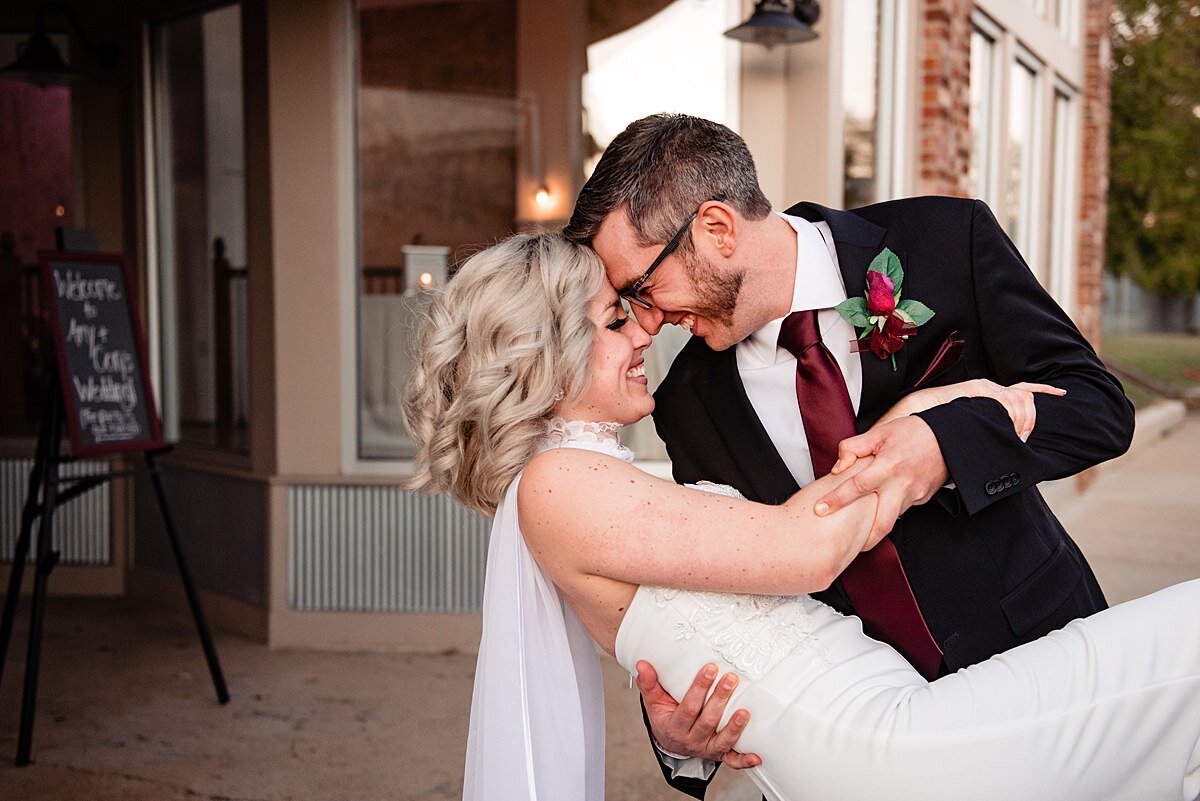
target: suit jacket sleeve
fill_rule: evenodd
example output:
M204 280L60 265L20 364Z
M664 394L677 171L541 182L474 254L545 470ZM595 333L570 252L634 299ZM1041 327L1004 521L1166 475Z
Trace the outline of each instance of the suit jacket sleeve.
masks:
M969 515L1041 481L1069 476L1126 452L1133 434L1133 410L1119 382L1104 367L1092 347L1039 283L985 204L975 200L971 225L971 276L983 354L994 380L1005 385L1030 380L1065 388L1067 396L1034 395L1037 415L1034 431L1028 441L1022 444L1001 404L989 398L961 398L918 414L933 429L953 481Z

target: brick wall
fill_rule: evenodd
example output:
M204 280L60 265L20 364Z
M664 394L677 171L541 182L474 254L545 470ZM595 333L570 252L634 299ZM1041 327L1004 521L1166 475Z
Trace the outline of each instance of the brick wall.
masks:
M1079 232L1075 322L1098 349L1102 332L1102 290L1107 212L1108 166L1109 159L1108 144L1110 117L1110 73L1108 65L1111 59L1109 29L1112 0L1086 0L1084 32L1085 80L1082 115L1082 161L1080 175Z
M915 193L962 196L969 195L968 176L971 143L969 121L970 97L969 91L972 0L926 0L922 7L920 29L920 92L918 109L918 167Z

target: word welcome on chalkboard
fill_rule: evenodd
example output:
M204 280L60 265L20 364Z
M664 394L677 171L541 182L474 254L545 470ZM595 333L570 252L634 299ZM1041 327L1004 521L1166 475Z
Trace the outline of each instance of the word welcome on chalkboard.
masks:
M73 449L77 455L158 448L162 443L161 427L148 378L146 352L136 310L129 273L121 254L46 252L39 253L49 328L54 338L61 387Z

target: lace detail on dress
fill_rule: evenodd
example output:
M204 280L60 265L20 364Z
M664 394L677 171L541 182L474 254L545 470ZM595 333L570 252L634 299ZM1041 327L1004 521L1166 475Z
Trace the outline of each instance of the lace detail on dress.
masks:
M657 606L664 608L685 595L685 607L691 607L684 619L674 625L675 640L689 640L698 635L703 636L716 653L743 674L756 680L760 679L772 668L799 647L805 647L813 652L822 666L829 667L824 648L814 632L816 627L805 603L814 603L806 596L768 596L687 591L669 588L646 587Z
M579 447L604 453L627 462L633 462L634 452L620 443L618 433L623 424L611 422L597 422L573 420L569 421L559 417L553 417L547 421L547 433L542 449L565 447Z
M730 485L713 483L706 480L695 483L688 483L683 485L690 488L735 498L744 499L744 495L738 490Z

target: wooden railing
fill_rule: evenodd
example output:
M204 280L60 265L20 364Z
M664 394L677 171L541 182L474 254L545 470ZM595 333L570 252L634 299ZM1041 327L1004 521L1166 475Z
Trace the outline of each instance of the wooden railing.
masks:
M399 295L404 293L406 288L406 277L404 265L386 265L384 266L364 266L362 273L362 293L366 295Z
M239 413L235 399L235 384L240 383L246 384L245 376L237 375L234 355L236 347L233 308L236 299L244 310L247 297L247 267L231 265L226 254L226 245L222 237L216 237L213 244L213 289L214 329L216 333L214 358L215 366L216 420L219 431L246 425L245 415ZM241 319L242 329L248 324L248 320Z

